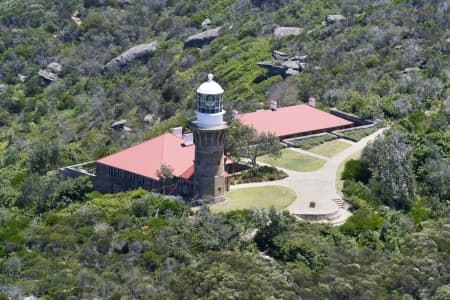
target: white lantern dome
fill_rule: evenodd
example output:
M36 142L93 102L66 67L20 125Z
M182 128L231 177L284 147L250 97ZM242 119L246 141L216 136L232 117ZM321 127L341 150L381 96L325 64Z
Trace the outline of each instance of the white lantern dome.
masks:
M223 116L225 112L223 109L223 95L224 91L220 85L213 80L213 75L208 73L208 81L201 84L197 90L196 101L197 99L196 114L197 118L198 126L203 128L220 126L224 124L223 120Z
M212 95L223 94L224 92L223 88L215 81L213 79L213 74L208 74L208 81L205 82L201 84L197 90L197 93L202 94L208 95Z

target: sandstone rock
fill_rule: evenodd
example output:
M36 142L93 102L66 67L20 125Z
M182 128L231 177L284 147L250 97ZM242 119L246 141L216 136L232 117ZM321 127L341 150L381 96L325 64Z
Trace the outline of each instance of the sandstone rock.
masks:
M298 27L276 27L273 33L274 37L281 38L294 35L298 35L302 33L303 29Z
M307 55L304 55L300 56L294 56L289 58L290 61L300 61L304 60L309 56Z
M329 25L337 22L341 22L347 19L342 15L336 14L334 15L328 15L325 20L328 26Z
M118 121L117 121L112 124L111 127L116 130L123 130L124 126L127 121L128 120L123 119Z
M419 72L421 71L420 68L416 67L412 67L408 68L405 68L403 72L404 73Z
M300 72L298 70L290 69L290 68L285 72L285 76L291 76L296 75Z
M58 78L56 74L47 70L41 70L43 69L39 70L38 75L46 80L51 81L56 81Z
M156 117L155 116L151 114L147 114L144 118L144 122L148 123L150 125L158 124L160 122L160 118Z
M265 62L258 62L257 65L261 67L266 68L269 72L269 74L270 76L281 75L285 76L284 75L288 68L285 66L277 64L273 62L267 61L263 61Z
M154 42L142 44L133 47L124 52L107 63L104 67L105 69L109 69L123 66L137 59L142 58L149 56L155 52L157 45L156 41Z
M21 82L25 82L27 80L28 76L21 74L19 74L17 75L19 79Z
M200 33L195 34L190 36L185 40L184 45L185 48L192 47L201 47L209 43L216 38L220 36L221 27L217 27L219 28L210 29Z
M207 18L201 23L201 27L205 29L208 29L209 27L212 23L210 19L208 18Z
M300 70L300 64L296 61L285 61L281 64L284 66L288 68L289 69L298 70L296 71Z
M114 240L112 243L112 247L113 249L116 253L125 254L129 252L129 249L128 244L126 241L122 240Z
M272 56L276 59L286 59L288 58L288 54L284 53L284 52L276 50L275 49L272 53Z
M51 62L53 63L50 63L47 67L48 70L52 72L57 74L61 72L62 70L62 65L56 62Z
M4 93L8 91L8 86L5 84L0 84L0 93Z

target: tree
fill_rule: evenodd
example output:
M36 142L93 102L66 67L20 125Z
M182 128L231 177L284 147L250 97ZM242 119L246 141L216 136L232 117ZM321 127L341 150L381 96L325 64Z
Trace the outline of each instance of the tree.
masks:
M363 161L367 162L372 175L370 179L369 185L378 197L387 205L402 209L409 209L413 200L414 194L414 186L413 181L414 175L412 165L410 159L410 155L412 151L412 147L407 143L404 134L398 130L392 130L383 137L376 140L373 144L368 146L364 151L363 156Z
M233 156L240 158L245 158L250 160L253 168L257 167L256 161L257 157L264 154L268 154L273 157L276 158L281 156L281 152L282 146L279 141L278 137L271 133L259 133L252 127L245 126L238 122L233 122L225 140L225 148L226 152L230 152Z
M162 163L160 167L161 168L157 170L157 174L156 174L159 179L161 184L162 184L162 190L163 194L166 194L166 191L168 186L172 180L173 178L173 168L168 165L164 163Z

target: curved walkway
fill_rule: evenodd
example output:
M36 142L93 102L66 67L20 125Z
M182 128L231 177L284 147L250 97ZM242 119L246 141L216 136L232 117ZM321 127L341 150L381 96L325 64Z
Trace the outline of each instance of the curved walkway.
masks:
M320 170L309 172L299 172L280 168L288 174L288 177L277 181L254 183L242 184L231 186L231 190L241 188L262 186L279 185L288 187L294 190L297 195L296 201L287 208L291 213L299 217L312 220L331 221L335 224L341 224L351 215L345 208L344 210L341 192L336 189L336 182L337 170L340 164L353 154L361 150L370 142L383 132L384 128L378 130L370 135L351 145L350 147L327 159L326 163ZM313 156L318 156L303 150L300 152ZM310 202L315 202L315 208L310 208Z

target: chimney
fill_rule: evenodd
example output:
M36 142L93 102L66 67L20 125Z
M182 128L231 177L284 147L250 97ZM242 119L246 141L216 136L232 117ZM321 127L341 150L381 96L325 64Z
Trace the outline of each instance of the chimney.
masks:
M183 129L180 125L179 127L176 127L172 128L172 134L177 137L182 138L183 138Z
M183 135L183 142L184 146L189 146L193 144L193 134L192 132L188 132L184 134Z
M316 99L312 97L310 97L309 100L309 106L314 107L315 107L315 105Z
M273 111L277 110L277 101L275 100L271 100L270 105L270 109Z
M239 114L238 110L232 110L232 114L233 120L238 120L239 118Z

